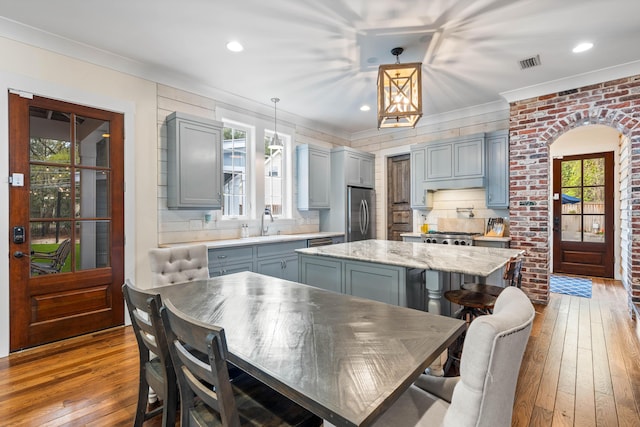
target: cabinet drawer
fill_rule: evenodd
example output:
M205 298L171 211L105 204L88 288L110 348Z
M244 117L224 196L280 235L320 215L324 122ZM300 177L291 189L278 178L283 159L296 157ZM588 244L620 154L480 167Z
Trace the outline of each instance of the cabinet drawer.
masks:
M299 241L295 241L279 243L264 244L257 246L257 258L269 257L281 255L286 255L294 253L296 249L306 248L306 240L301 240Z
M223 263L233 263L241 261L252 261L253 257L253 246L244 246L242 247L238 247L215 249L209 249L208 256L208 261L210 269L218 266Z

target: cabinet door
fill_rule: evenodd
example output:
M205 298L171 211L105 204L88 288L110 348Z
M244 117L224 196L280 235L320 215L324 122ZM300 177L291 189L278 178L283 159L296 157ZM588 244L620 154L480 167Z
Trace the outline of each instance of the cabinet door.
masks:
M405 282L406 269L398 267L383 267L377 264L350 262L345 262L345 289L346 293L352 295L390 304L403 306L407 306Z
M426 162L427 172L426 170L427 179L434 180L451 179L453 176L453 143L448 143L446 144L440 144L433 146L426 147L427 164Z
M253 261L246 261L244 262L236 263L220 265L215 269L210 271L210 277L216 277L240 272L249 271L253 271Z
M316 256L308 256L300 255L298 259L299 265L299 276L297 281L304 284L339 293L344 293L343 282L342 261L338 260L324 258Z
M426 192L424 184L426 177L426 170L425 147L417 150L412 150L410 155L411 157L411 208L416 209L425 209L427 201Z
M373 188L375 183L374 164L374 159L369 157L361 157L359 165L360 167L360 185L369 188Z
M309 207L317 209L330 207L330 180L327 175L330 170L330 155L329 151L309 150Z
M169 208L216 209L221 208L222 180L222 160L221 145L222 123L196 118L182 114L174 113L167 118L167 204Z
M284 260L279 257L275 258L272 258L260 260L257 263L257 273L273 277L282 278L283 274L284 264Z
M508 133L506 131L489 134L487 137L487 174L486 203L488 208L508 208L509 202L509 158L508 153L509 149L508 142Z
M346 157L345 166L346 181L347 185L351 185L360 186L362 183L360 172L360 156L355 153L348 152Z
M453 178L471 178L480 176L484 176L484 145L482 139L473 139L475 140L457 142L453 144L454 152L454 161Z
M299 271L298 258L297 254L283 258L284 266L281 277L283 279L298 282L298 277Z

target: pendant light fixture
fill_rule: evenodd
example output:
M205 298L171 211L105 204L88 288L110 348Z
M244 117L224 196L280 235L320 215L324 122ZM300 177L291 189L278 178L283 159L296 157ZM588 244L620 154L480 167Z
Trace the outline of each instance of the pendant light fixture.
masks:
M274 135L269 143L268 148L274 150L279 149L283 149L284 145L282 139L278 136L277 129L277 104L280 100L279 98L275 97L270 99L274 104Z
M401 46L391 49L392 54L396 56L396 64L380 65L378 76L378 128L413 127L422 116L422 86L421 88L422 63L414 63L400 64L399 56L404 50Z

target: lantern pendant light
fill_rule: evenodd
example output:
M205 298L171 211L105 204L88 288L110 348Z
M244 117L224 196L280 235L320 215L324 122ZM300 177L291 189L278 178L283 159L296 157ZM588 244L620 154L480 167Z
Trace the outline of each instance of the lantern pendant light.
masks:
M399 46L391 50L392 54L396 56L396 64L383 65L379 66L378 81L378 128L413 127L422 116L422 89L421 85L422 63L412 63L400 64L399 55L405 50Z
M275 97L270 99L274 104L274 134L267 148L274 150L279 149L283 149L284 145L282 139L278 136L277 129L277 104L280 100L279 98Z

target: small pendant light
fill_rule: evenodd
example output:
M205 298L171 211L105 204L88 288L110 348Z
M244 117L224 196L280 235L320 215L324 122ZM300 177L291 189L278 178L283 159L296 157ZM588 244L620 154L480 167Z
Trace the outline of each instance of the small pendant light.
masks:
M275 97L270 99L274 104L274 134L267 148L274 150L279 149L283 149L284 145L282 139L278 136L277 129L277 104L280 100L279 98Z

